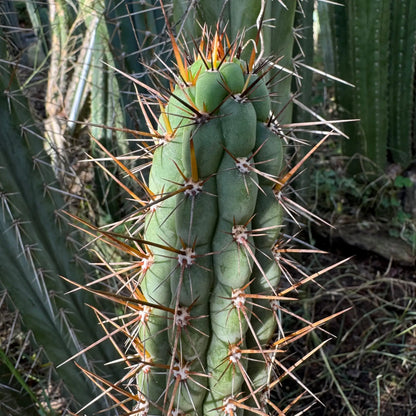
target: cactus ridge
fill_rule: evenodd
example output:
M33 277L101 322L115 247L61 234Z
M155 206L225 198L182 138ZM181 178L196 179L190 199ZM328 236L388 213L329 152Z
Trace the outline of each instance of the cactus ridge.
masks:
M291 248L291 242L281 235L283 212L308 215L307 211L283 194L302 161L286 173L284 165L284 151L286 137L272 112L267 79L269 75L264 62L255 64L254 48L247 63L240 58L238 42L230 43L226 35L218 32L211 36L205 31L191 64L182 56L178 45L172 35L172 43L179 75L173 79L171 92L162 91L155 100L162 110L158 118L149 99L139 95L139 102L156 145L143 144L146 153L152 152L148 185L136 178L136 183L143 189L148 201L129 191L140 207L134 214L134 228L125 235L99 229L84 222L92 234L98 233L108 243L133 256L131 265L117 272L110 266L110 275L120 279L128 297L90 288L85 289L123 305L127 312L119 320L108 320L114 328L110 331L106 327L104 314L99 319L111 340L114 331L123 333L127 337L128 352L118 351L129 369L122 382L127 382L126 389L85 371L104 391L110 387L110 396L124 412L138 416L152 415L268 415L274 412L284 414L270 399L270 391L285 376L293 372L277 360L282 348L325 322L309 323L302 329L286 336L281 319L282 313L290 313L280 303L295 299L286 295L321 274L307 276L294 262L283 257L288 253L317 251ZM303 280L294 282L289 273L290 267L303 274ZM283 290L279 283L282 272L289 282L289 288ZM275 363L284 372L273 380ZM133 177L129 169L113 157L120 168ZM306 155L305 160L325 138ZM118 400L115 393L125 397ZM128 399L134 403L127 407Z

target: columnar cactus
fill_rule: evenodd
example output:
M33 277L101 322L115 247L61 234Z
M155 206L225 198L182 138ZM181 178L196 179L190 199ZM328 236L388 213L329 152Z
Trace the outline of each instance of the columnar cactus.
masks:
M111 321L117 330L125 334L134 353L120 353L128 366L129 391L122 393L135 404L129 410L124 402L116 400L119 406L134 415L190 415L195 416L269 414L273 411L285 413L269 400L270 390L296 367L287 368L280 364L285 373L273 381L273 365L281 347L304 335L326 320L310 324L286 337L278 320L284 309L280 303L289 292L320 274L309 276L283 290L279 286L283 253L296 250L283 247L281 234L283 209L302 209L283 194L286 184L302 163L289 170L284 167L284 145L286 138L272 111L268 84L274 80L267 70L274 65L272 61L256 62L255 47L246 63L240 56L240 42L230 43L225 34L217 33L213 36L205 34L192 59L183 59L173 35L172 42L179 73L171 77L172 90L164 93L149 87L150 94L155 94L161 111L158 118L148 98L139 97L154 145L144 144L145 153L151 154L151 166L147 185L135 177L130 170L114 157L114 161L141 186L147 195L147 201L125 188L141 205L139 212L141 226L127 236L97 229L107 241L137 258L138 262L123 270L136 273L123 280L123 289L128 288L128 296L95 291L126 306L132 314L123 315L132 319L122 324ZM98 379L120 393L121 388ZM111 275L123 276L111 268ZM278 326L279 338L274 339ZM140 278L136 278L139 264Z
M282 139L270 118L271 104L264 73L238 58L236 45L227 49L225 40L218 33L204 51L196 54L194 63L188 67L181 62L179 80L160 118L158 146L154 153L149 182L150 191L164 200L151 208L145 222L144 237L150 253L148 269L144 275L141 287L144 297L156 306L149 310L140 332L140 338L151 365L149 373L141 372L137 381L151 406L150 414L163 414L163 410L202 415L217 409L230 414L243 390L248 396L249 403L259 409L263 408L262 393L267 384L269 358L266 346L275 331L274 306L280 274L273 252L273 243L278 239L281 223L281 206L274 193L279 187L278 177L282 168L283 152Z
M415 158L414 125L415 121L414 94L414 87L416 52L416 3L411 0L396 1L384 0L351 0L339 7L330 7L323 2L319 2L319 11L321 24L331 36L323 40L329 43L325 49L333 56L327 56L326 63L329 72L334 65L337 76L355 85L354 86L338 83L336 87L336 102L343 113L359 118L359 122L346 125L346 132L352 139L344 142L344 152L348 157L362 155L372 162L363 164L353 163L351 173L359 173L364 167L367 174L374 171L374 166L383 171L391 161L406 170Z

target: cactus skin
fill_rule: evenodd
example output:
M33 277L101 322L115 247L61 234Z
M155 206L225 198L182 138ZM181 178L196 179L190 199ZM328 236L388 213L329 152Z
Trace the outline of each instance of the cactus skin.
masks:
M280 270L273 257L272 248L277 239L282 216L280 204L272 190L282 168L283 154L282 138L272 130L268 122L271 113L271 102L263 75L246 63L235 58L236 49L225 53L217 33L206 57L198 57L189 69L182 69L181 76L188 83L176 86L164 108L158 132L165 132L165 138L154 152L149 184L152 194L167 197L148 214L143 237L151 253L152 261L141 282L142 292L147 301L171 307L171 313L153 307L140 337L151 369L145 378L141 372L137 377L147 401L146 410L151 415L180 414L193 415L226 414L243 414L244 410L234 403L243 393L257 411L266 411L260 397L267 388L268 363L262 350L266 349L276 328L273 309L267 300L253 302L247 297L253 294L274 296L280 277ZM148 377L154 373L153 383ZM255 356L254 365L250 356Z
M415 75L416 49L416 3L411 1L392 2L392 17L390 37L390 65L389 79L390 83L389 94L389 130L388 145L393 161L406 169L415 158L415 130L413 125L416 119L415 114L415 103L414 99L415 89L414 83Z

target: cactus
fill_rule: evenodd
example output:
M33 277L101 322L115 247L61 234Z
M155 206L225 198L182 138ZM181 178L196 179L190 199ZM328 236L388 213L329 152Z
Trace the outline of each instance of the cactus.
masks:
M332 33L333 59L327 67L329 72L334 65L336 74L354 85L355 89L343 84L336 85L336 101L342 111L350 116L360 118L361 122L349 125L346 130L351 139L344 142L344 153L349 156L362 155L369 160L373 166L366 164L366 170L374 172L374 165L379 169L384 170L389 162L399 164L405 171L414 159L414 134L413 130L414 116L414 76L416 52L416 3L411 0L396 1L392 0L360 1L352 0L345 3L344 7L333 7L323 2L319 4L320 15L325 17L325 21L327 33ZM360 171L358 164L354 165L352 171Z
M26 83L35 81L45 82L44 121L45 147L50 156L63 189L72 193L76 190L80 197L85 190L85 183L79 178L68 180L68 172L75 176L74 172L78 167L80 141L87 143L87 132L103 142L115 154L125 154L129 149L126 137L128 129L136 128L145 121L132 111L135 91L127 89L125 79L116 75L108 65L115 66L148 81L146 65L150 65L163 51L163 21L159 17L160 10L147 2L125 1L121 2L84 0L71 4L65 0L38 3L33 0L29 0L21 6L20 11L24 7L34 33L34 40L24 52L19 63L32 68L32 73ZM94 173L95 198L100 202L94 204L102 210L94 213L96 221L102 224L119 219L127 201L119 199L118 189L113 182L108 182L102 170L97 168ZM6 27L17 27L9 32L20 53L24 47L16 19L11 23L9 16L17 17L15 6L18 2L6 1L2 15L7 22ZM99 147L91 141L91 149L86 145L93 157L100 159Z
M177 85L163 112L159 128L166 142L155 150L148 188L156 195L176 194L162 202L147 218L143 235L151 253L151 265L144 275L141 286L144 297L154 304L169 305L171 312L154 308L140 334L145 350L153 364L168 365L171 370L161 377L159 382L147 383L142 372L138 377L138 384L144 388L153 413L157 408L179 409L185 413L208 414L216 409L232 407L238 393L246 388L260 408L260 398L253 391L263 387L267 374L258 373L248 382L243 381L246 373L257 372L258 365L250 363L249 354L244 350L257 350L253 356L262 361L261 350L274 333L273 325L257 333L254 316L264 324L273 314L271 307L252 305L252 295L274 296L279 280L279 273L273 258L271 243L278 238L282 214L280 204L272 195L282 166L283 154L282 141L268 121L270 105L263 76L250 65L239 60L234 47L226 51L217 32L205 55L200 55L190 67L182 66L180 75L185 84ZM189 378L191 373L210 374L209 378L200 375ZM166 352L168 344L172 360L167 361ZM174 384L172 391L165 391L171 380ZM266 269L271 272L261 281Z
M132 179L141 186L146 198L123 186L139 206L132 219L132 228L126 220L126 234L106 231L73 216L109 244L126 252L134 259L131 265L118 272L109 264L110 276L115 276L122 282L123 292L115 294L76 284L87 290L123 305L126 310L120 323L100 312L100 320L109 337L118 331L127 337L128 352L116 347L129 370L123 380L113 383L84 370L116 403L125 413L137 415L267 415L274 411L284 413L270 399L270 391L287 375L296 379L292 372L303 360L288 368L276 358L285 346L324 323L329 317L315 323L307 322L303 328L286 336L280 319L287 310L280 303L292 299L288 294L334 266L312 275L294 284L286 268L297 265L285 261L284 254L294 252L313 252L317 250L285 248L285 237L281 234L284 210L294 217L303 209L284 195L289 181L325 137L292 169L287 168L284 155L285 141L284 127L273 114L268 79L273 60L256 60L256 48L251 48L247 60L242 58L243 45L237 40L231 42L225 33L204 31L202 39L190 60L189 54L182 53L174 36L170 33L178 73L170 78L172 90L148 88L148 94L137 96L150 130L142 136L153 136L154 146L143 144L144 153L151 154L151 167L146 184L97 141L102 150ZM290 283L284 290L280 280L282 270ZM273 378L275 363L284 373ZM160 116L155 115L153 104L160 106ZM120 388L121 381L128 383L128 389ZM127 400L134 402L129 409ZM148 95L155 95L155 103ZM142 87L141 82L130 78Z
M415 159L416 146L414 124L416 120L415 111L415 88L414 84L415 76L416 50L416 3L411 1L392 2L392 19L390 37L390 46L389 79L390 83L389 94L389 149L391 153L392 160L406 169Z

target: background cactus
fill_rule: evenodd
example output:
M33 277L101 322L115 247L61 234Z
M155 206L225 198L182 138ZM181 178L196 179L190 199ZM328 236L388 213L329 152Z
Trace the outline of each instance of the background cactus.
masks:
M343 127L350 139L342 141L342 146L334 145L329 160L334 159L316 174L317 191L321 202L320 214L325 217L331 217L338 236L348 244L368 250L398 262L415 264L415 213L412 208L416 189L414 172L415 150L414 125L415 120L414 97L416 25L415 21L416 5L411 1L396 2L387 0L367 1L363 2L352 0L333 7L320 1L317 9L321 31L318 43L322 49L324 63L326 71L341 78L344 82L325 82L330 97L334 90L334 104L328 103L328 109L344 116L360 119ZM375 232L368 241L361 237L361 228L364 223ZM357 231L357 240L352 236Z
M25 25L31 24L34 32L31 39L19 30L10 30L8 34L14 44L18 45L19 61L31 73L24 85L30 85L33 80L46 84L41 98L44 102L40 106L45 139L44 143L63 189L82 196L88 186L92 185L94 193L89 193L91 203L94 195L96 202L93 209L96 222L103 223L119 219L127 201L119 199L119 191L113 181L108 181L103 169L95 169L92 184L79 177L84 173L78 164L81 150L87 150L96 160L103 157L98 146L88 138L89 132L116 155L126 153L129 149L126 134L127 129L139 129L144 121L132 105L135 93L130 84L109 67L114 66L149 84L146 65L150 65L164 54L163 23L159 7L147 2L126 1L115 4L111 1L94 1L84 0L71 4L66 1L53 1L40 3L29 1L19 7L20 15L15 11L19 2L9 1L4 3L4 20L8 27L19 27L18 17L26 19Z
M414 85L416 26L416 4L410 0L397 2L389 0L365 1L353 1L345 2L344 7L329 7L323 2L319 4L320 16L329 16L330 25L325 27L332 35L332 54L327 61L328 72L332 72L332 67L339 77L353 84L355 88L342 84L336 84L336 100L340 109L350 117L360 118L360 123L346 125L346 131L351 139L344 142L345 154L349 156L361 155L371 161L373 166L365 165L369 172L374 171L374 166L382 171L392 162L401 166L403 170L407 169L415 156L413 127L414 123ZM322 19L322 23L326 24L327 20ZM358 169L357 163L354 169Z

